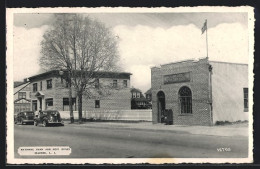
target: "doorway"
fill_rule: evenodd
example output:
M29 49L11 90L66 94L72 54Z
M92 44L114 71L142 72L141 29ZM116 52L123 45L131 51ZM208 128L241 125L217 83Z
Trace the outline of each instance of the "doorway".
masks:
M164 123L164 119L165 105L165 95L163 91L159 91L157 94L157 99L158 103L157 101L158 106L157 104L158 110L158 122L160 123Z
M42 110L42 98L40 97L38 98L40 105L39 109Z
M32 103L32 111L37 111L37 100L33 100Z

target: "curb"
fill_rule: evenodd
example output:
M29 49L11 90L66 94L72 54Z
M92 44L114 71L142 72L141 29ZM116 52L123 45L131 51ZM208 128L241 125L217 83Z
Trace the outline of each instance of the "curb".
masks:
M131 130L145 131L156 132L161 132L168 133L168 132L180 134L185 134L200 135L211 136L228 137L238 136L241 137L247 137L249 136L241 135L228 135L230 136L224 135L220 135L212 134L211 132L205 133L195 133L188 131L179 130L161 129L142 128L139 128L135 127L131 128L123 126L121 127L117 126L99 126L93 125L95 126L88 125L70 124L66 124L68 125L78 127L91 128L108 129L110 127L112 128L110 129L114 129Z

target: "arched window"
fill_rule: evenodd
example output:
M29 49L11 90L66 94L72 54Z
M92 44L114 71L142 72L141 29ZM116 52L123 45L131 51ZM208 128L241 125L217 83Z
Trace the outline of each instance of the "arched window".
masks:
M179 91L179 100L180 102L181 114L191 114L192 112L192 94L190 88L189 88L185 86L183 87L181 87Z

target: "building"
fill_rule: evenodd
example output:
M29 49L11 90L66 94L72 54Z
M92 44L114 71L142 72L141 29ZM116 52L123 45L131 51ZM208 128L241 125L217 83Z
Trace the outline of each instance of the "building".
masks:
M147 109L148 107L147 108L148 102L146 98L145 98L140 89L132 88L131 89L131 96L132 94L131 103L131 109Z
M18 82L14 82L14 113L17 114L19 112L23 111L27 111L31 110L31 103L30 92L31 92L29 83L26 78L24 81Z
M88 94L83 95L82 111L91 110L103 110L127 110L131 108L130 102L131 98L130 89L130 73L104 72L95 72L95 82ZM31 89L32 109L34 111L41 109L44 110L53 109L61 111L69 111L69 90L65 75L61 75L59 70L54 70L30 77L29 77ZM74 89L72 91L73 109L77 111L78 101L77 103L76 93Z
M155 67L151 68L153 118L153 123L159 123L163 121L162 118L167 109L171 109L173 113L173 124L180 125L212 125L219 121L227 121L231 122L248 120L248 65L246 64L227 63L223 62L209 61L207 57L203 59L195 60L189 60L161 65L160 67Z
M151 88L145 92L145 96L148 102L148 105L151 109L152 107L152 92Z

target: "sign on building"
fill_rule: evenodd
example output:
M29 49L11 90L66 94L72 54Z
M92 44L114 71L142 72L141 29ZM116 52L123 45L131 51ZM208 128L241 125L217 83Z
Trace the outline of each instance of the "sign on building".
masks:
M181 73L168 75L164 75L164 84L180 83L181 82L189 82L190 80L190 72L184 72L186 73Z

